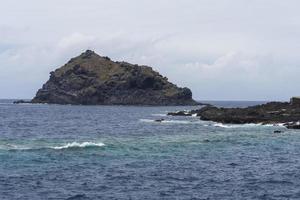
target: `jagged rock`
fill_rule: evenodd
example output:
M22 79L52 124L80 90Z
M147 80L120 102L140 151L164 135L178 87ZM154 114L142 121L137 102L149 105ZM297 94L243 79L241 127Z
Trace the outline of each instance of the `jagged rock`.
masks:
M254 123L271 124L275 124L284 123L284 126L291 129L300 129L300 104L296 104L291 102L270 102L265 104L247 107L248 108L221 108L213 106L207 106L197 110L176 112L177 113L169 113L169 115L180 115L185 116L190 115L196 113L198 117L199 115L201 120L218 122L222 123L239 124Z
M107 57L102 57L90 50L88 50L79 56L71 59L68 63L51 73L50 78L37 93L35 97L32 99L32 103L68 104L99 105L195 105L198 103L192 99L192 93L190 89L186 88L180 88L168 81L166 77L161 76L158 72L154 71L151 67L134 65L124 62L113 62Z
M289 129L300 129L300 123L298 120L297 122L293 122L285 123L284 125Z
M30 101L21 100L17 100L12 103L14 104L19 104L30 103Z

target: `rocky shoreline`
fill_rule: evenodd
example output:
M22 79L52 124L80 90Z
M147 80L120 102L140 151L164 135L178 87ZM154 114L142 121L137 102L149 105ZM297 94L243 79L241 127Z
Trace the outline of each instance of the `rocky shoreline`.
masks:
M185 111L171 112L167 115L178 116L196 116L205 121L212 121L227 124L246 124L250 123L261 124L281 124L289 129L300 129L300 103L293 97L290 102L270 102L265 104L247 107L248 108L225 108L213 106L209 105L199 109L189 111Z

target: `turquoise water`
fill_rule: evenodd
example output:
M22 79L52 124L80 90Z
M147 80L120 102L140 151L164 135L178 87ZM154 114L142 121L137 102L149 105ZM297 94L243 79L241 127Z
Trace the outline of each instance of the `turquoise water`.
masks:
M196 107L145 107L123 106L86 106L32 105L28 104L20 105L14 105L9 101L1 101L0 108L0 199L300 199L300 132L279 127L254 125L226 125L210 122L204 122L194 117L168 117L164 115L169 111L191 109ZM162 124L152 121L161 118L167 119ZM285 131L279 135L272 132L277 129ZM225 106L233 103L224 102Z

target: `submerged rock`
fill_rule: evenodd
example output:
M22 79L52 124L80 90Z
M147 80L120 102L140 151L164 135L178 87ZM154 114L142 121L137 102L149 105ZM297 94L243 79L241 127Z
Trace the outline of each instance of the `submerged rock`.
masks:
M264 104L255 106L251 106L246 108L221 108L213 106L207 106L197 110L177 112L175 113L177 114L169 113L169 115L180 115L184 116L195 113L199 116L201 120L218 122L228 124L244 124L248 123L265 124L276 124L283 123L287 128L294 129L300 129L300 104L293 102L271 102Z
M166 120L162 118L163 119L159 119L153 120L156 122L162 122Z
M272 133L282 133L284 132L280 130L276 130Z
M116 62L112 61L107 57L102 57L90 50L88 50L79 56L71 59L68 63L51 73L50 78L37 93L35 97L32 99L32 103L67 104L102 105L190 105L199 104L192 99L192 93L190 89L186 88L180 88L169 82L167 78L162 76L150 67L135 65L124 62Z

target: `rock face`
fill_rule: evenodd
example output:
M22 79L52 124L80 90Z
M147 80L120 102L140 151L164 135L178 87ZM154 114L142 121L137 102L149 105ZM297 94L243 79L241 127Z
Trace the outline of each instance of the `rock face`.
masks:
M290 101L292 105L300 105L300 97L292 97Z
M68 63L51 73L50 78L37 93L31 102L36 103L63 104L103 105L195 105L198 103L192 99L192 93L190 89L186 88L180 88L169 82L166 77L161 76L158 72L153 71L151 67L134 65L124 62L113 62L107 57L102 57L90 50L88 50L79 56L71 59Z
M195 114L200 117L201 120L218 122L223 123L238 124L255 123L270 124L274 124L283 123L287 128L296 129L300 129L300 104L296 104L292 102L271 102L266 104L248 107L246 108L220 108L213 106L207 106L198 110L189 111L189 113L185 112L183 116ZM169 113L169 115L177 115L181 112L177 112L175 113Z

